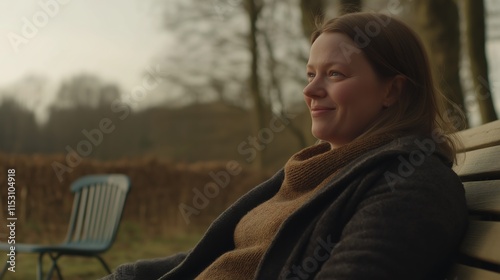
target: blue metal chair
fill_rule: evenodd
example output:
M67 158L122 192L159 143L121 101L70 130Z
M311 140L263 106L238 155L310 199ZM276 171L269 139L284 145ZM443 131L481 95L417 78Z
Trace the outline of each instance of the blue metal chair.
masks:
M63 255L94 257L98 259L107 272L111 273L109 267L100 255L111 247L115 239L117 233L126 199L130 188L130 181L127 176L119 174L110 174L108 175L95 175L85 176L75 181L71 186L71 190L75 195L67 236L64 242L55 245L15 244L15 252L35 253L39 254L38 260L37 279L41 280L43 276L43 256L48 255L52 261L51 266L46 279L51 279L54 269L57 273L58 277L62 279L61 271L56 261ZM10 244L0 242L0 250L10 251ZM9 263L6 263L0 275L0 280L7 271Z

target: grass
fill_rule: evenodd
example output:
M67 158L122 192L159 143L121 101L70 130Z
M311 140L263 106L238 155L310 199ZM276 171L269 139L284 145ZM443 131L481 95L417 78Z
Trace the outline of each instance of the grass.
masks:
M122 223L117 239L111 249L102 256L113 271L120 264L131 262L141 259L153 258L167 256L180 251L185 251L193 247L202 235L198 233L192 233L186 234L178 233L166 234L161 236L151 237L136 225L132 223ZM108 274L98 260L94 258L63 256L58 262L62 275L66 279L76 280L93 279L98 279ZM21 253L16 256L16 272L14 273L7 271L4 280L17 280L36 279L36 274L38 255L32 254ZM50 258L45 255L44 262L44 272L48 271L50 262ZM52 279L58 279L55 272Z

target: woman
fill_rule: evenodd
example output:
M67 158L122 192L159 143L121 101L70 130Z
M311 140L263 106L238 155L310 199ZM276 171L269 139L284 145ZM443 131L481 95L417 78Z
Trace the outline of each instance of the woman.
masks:
M455 155L455 143L447 135L455 124L446 121L442 111L440 96L434 87L426 54L417 36L404 23L385 15L370 13L354 13L325 22L313 35L307 70L308 84L304 90L304 97L312 116L312 134L322 141L295 154L277 174L242 197L216 220L193 250L162 259L140 261L119 267L109 279L443 279L466 226L467 214L462 184L451 168Z

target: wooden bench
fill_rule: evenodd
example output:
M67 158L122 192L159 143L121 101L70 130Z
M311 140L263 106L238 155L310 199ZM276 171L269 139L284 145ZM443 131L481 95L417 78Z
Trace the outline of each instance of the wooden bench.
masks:
M448 280L464 280L468 279L483 280L500 280L500 120L459 132L463 143L463 149L460 153L458 164L453 168L461 178L465 187L470 219L469 227L460 249L460 256L458 261L451 270Z

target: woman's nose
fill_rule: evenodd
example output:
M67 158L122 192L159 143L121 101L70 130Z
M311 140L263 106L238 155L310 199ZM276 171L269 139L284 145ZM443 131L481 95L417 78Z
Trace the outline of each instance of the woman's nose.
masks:
M303 90L303 94L307 97L312 98L317 98L324 97L326 94L326 90L320 78L319 77L315 77L314 79L309 82Z

